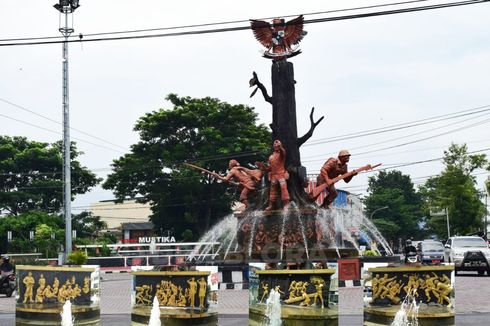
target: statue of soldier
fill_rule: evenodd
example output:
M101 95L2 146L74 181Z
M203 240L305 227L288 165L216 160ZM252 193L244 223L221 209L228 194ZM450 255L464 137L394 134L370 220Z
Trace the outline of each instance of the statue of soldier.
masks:
M289 178L289 173L285 170L286 151L280 140L275 140L273 143L273 153L269 156L268 165L258 162L257 163L262 170L268 171L268 176L270 183L269 204L265 211L271 211L278 197L278 187L280 187L282 204L284 208L288 207L290 200L286 179L287 181Z
M341 150L339 153L337 158L332 157L327 160L322 167L320 173L317 178L317 186L327 183L328 187L328 194L325 198L322 204L323 207L330 208L338 194L335 188L333 180L336 177L343 174L348 173L348 168L347 164L350 158L350 153L346 150ZM347 184L356 173L355 172L350 176L348 176L343 179Z
M237 160L233 159L229 161L229 170L228 174L224 177L220 177L220 179L228 183L232 178L239 183L241 188L242 188L239 200L245 205L245 208L247 208L249 203L249 197L256 189L256 185L260 180L262 176L262 172L259 170L251 170L241 166Z

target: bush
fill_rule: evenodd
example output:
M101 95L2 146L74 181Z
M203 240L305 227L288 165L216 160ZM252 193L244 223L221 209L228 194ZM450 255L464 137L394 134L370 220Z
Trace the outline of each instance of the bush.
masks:
M363 252L363 256L380 256L380 255L377 251L371 250L367 250Z
M77 250L79 251L73 251L73 252L69 254L67 263L70 265L83 265L87 263L87 258L88 260L87 253L86 255L85 251Z

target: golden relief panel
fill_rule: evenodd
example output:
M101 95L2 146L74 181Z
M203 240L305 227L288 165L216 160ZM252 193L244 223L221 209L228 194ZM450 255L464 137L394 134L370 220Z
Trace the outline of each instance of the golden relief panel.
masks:
M22 280L23 285L24 284L24 290L23 297L21 294L21 303L37 303L56 302L63 303L69 300L74 300L74 299L90 292L90 277L86 276L82 287L76 281L76 277L73 275L65 281L65 283L60 286L59 278L55 276L51 284L47 284L46 279L42 273L38 277L37 281L30 270Z
M202 277L198 279L192 277L186 280L187 286L183 285L178 285L170 280L161 280L154 289L152 284L143 284L135 287L136 294L135 299L135 304L151 305L154 297L156 297L160 306L173 307L189 307L196 308L196 304L199 309L205 309L205 302L207 291L207 282L206 278ZM153 290L155 290L155 294L153 295ZM196 303L196 294L198 299Z
M382 275L377 272L372 279L372 304L376 301L388 299L391 304L399 304L403 298L410 294L414 296L419 301L426 303L433 302L438 304L450 306L451 304L450 295L452 290L450 278L445 274L438 274L431 272L432 273L419 274L415 273L407 274L401 274L390 277L388 273Z

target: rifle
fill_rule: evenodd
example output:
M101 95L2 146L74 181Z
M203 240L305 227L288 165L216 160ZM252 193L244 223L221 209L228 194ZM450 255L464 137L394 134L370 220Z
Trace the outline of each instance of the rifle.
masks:
M340 175L333 179L330 180L332 181L329 185L327 182L316 187L309 193L310 198L315 199L319 196L322 191L331 185L339 181L358 173L367 170L371 170L381 165L381 163L374 165L373 166L369 164L341 175Z
M235 186L243 186L249 189L250 190L255 190L255 189L250 187L250 186L233 181L229 180L225 180L225 178L220 175L216 173L200 167L189 163L183 163L183 164L200 171L208 174L218 179L229 183Z

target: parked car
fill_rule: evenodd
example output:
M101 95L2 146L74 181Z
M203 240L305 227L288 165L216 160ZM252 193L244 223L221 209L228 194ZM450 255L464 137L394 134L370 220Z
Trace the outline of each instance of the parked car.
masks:
M433 240L426 240L418 242L417 249L419 257L419 261L425 264L438 264L444 262L444 258L445 248L442 242Z
M490 250L486 242L483 238L476 236L456 236L448 239L448 240L445 246L445 255L449 262L455 263L455 272L462 271L477 271L481 277L487 271L487 276L490 276Z

